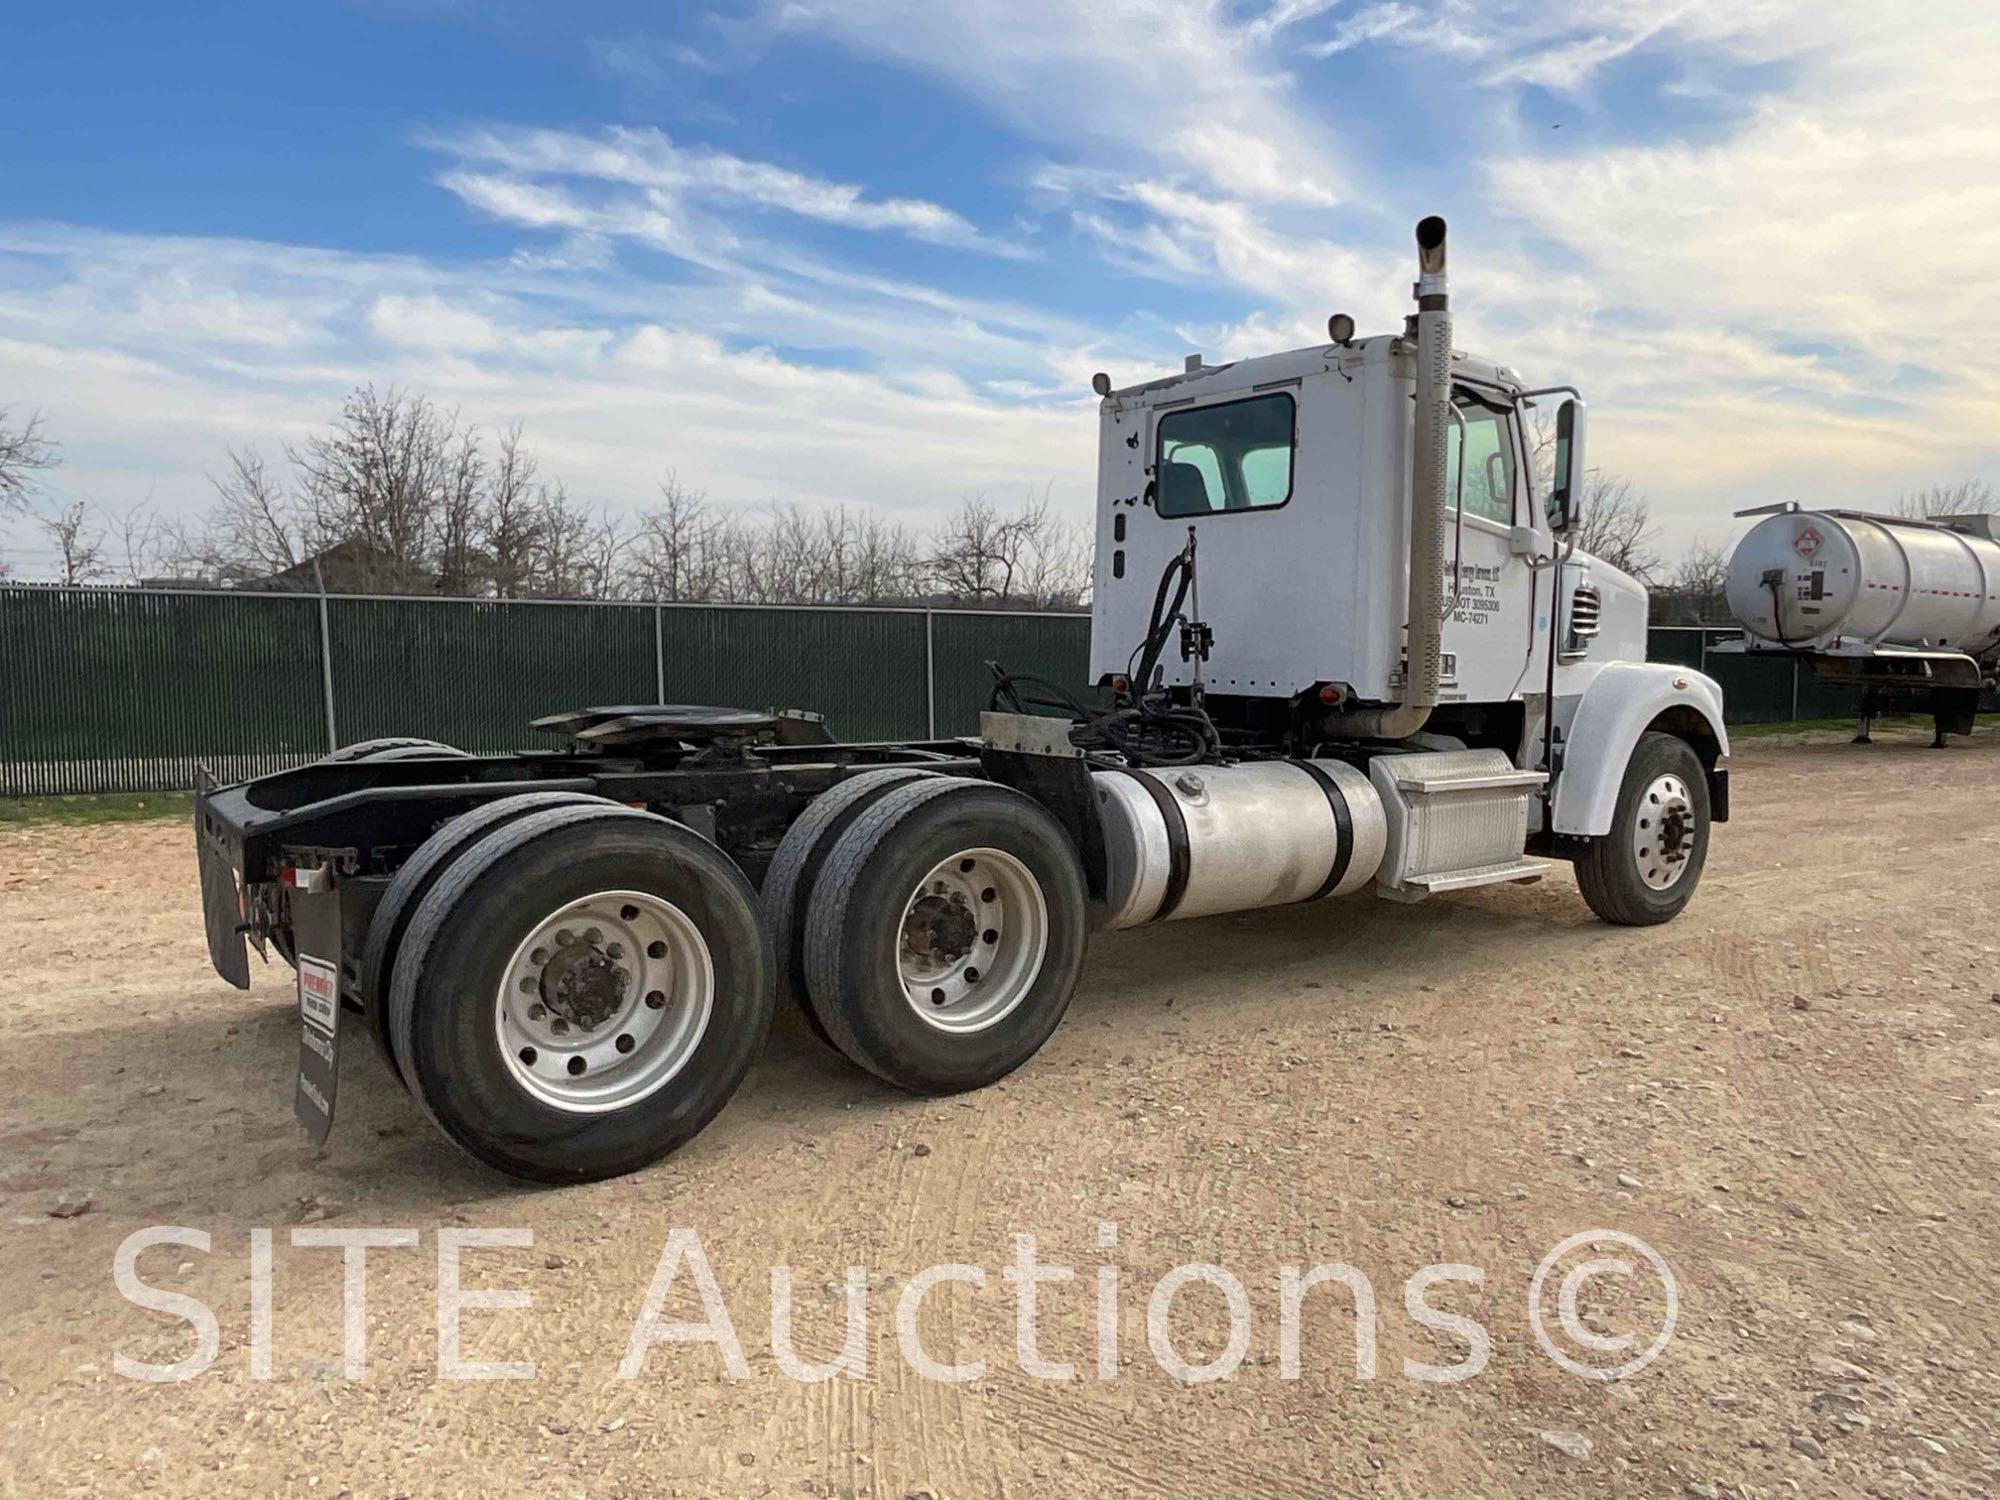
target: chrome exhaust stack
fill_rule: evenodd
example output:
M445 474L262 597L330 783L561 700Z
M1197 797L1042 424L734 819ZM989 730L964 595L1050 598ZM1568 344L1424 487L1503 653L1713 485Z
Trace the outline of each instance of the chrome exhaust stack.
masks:
M1402 703L1394 708L1349 710L1328 715L1324 724L1330 732L1379 739L1403 739L1421 730L1439 700L1442 676L1442 632L1445 592L1446 507L1448 500L1447 446L1450 418L1452 329L1446 270L1446 220L1430 215L1415 226L1420 274L1416 283L1416 401L1409 542L1405 681Z

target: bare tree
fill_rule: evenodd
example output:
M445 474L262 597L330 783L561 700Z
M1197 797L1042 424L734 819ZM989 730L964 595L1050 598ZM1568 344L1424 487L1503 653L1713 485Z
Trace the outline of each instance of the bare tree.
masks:
M445 548L465 542L470 529L451 534L454 500L476 486L476 433L459 433L457 414L439 409L425 397L388 390L380 393L370 384L350 393L330 431L286 452L298 473L298 500L305 513L307 539L315 552L344 543L342 567L347 577L363 588L403 592L437 588L446 564Z
M486 471L484 503L479 522L479 534L489 584L496 597L512 599L525 591L534 570L534 558L544 535L545 513L535 482L538 467L535 458L523 449L521 425L501 430L494 459Z
M58 467L57 445L47 437L39 413L31 412L24 420L10 425L8 408L0 408L0 511L26 512L37 474Z
M432 564L437 592L450 595L469 595L481 592L487 571L480 547L488 498L484 459L475 428L445 437L439 472L439 486L434 499L436 542Z
M598 599L615 597L618 591L618 562L627 540L607 509L592 511L588 506L572 501L560 480L538 489L540 544L533 553L527 592L536 597L559 599Z
M1575 530L1576 547L1643 581L1649 581L1662 567L1657 548L1657 532L1651 520L1649 501L1627 481L1593 468L1586 471L1581 491L1580 523ZM1553 416L1545 410L1537 410L1532 418L1530 440L1533 492L1539 499L1552 491L1557 438Z
M1944 516L1990 512L1996 509L1991 486L1983 479L1970 478L1948 483L1937 483L1923 490L1906 493L1897 498L1894 507L1895 514L1916 519L1929 519Z
M156 570L164 554L165 529L157 516L150 511L150 500L135 505L112 517L117 539L117 553L122 562L122 581L129 585L137 585Z
M1587 473L1583 489L1581 514L1574 532L1577 547L1640 580L1650 580L1662 565L1656 549L1657 533L1650 516L1650 503L1625 480L1612 478L1594 470Z
M1046 607L1077 602L1088 589L1088 543L1055 513L1047 490L1038 497L1031 494L1015 513L1002 512L982 495L969 496L932 537L926 564L935 588L949 599L966 604L984 602Z
M210 476L217 497L200 532L175 528L171 545L180 566L189 566L220 581L241 581L268 577L299 565L313 539L305 534L308 520L256 447L226 450L227 466L222 476Z
M658 486L662 503L641 515L627 558L630 591L643 598L668 601L711 601L729 596L734 537L729 520L711 510L703 492L684 486L672 470Z
M104 531L87 502L78 500L65 505L49 507L35 514L35 525L49 539L59 560L61 584L72 586L95 581L107 574L103 559Z
M967 497L933 536L926 564L938 590L960 602L1007 602L1014 597L1015 578L1029 550L1038 519L1032 505L1020 515L1007 516L981 494Z
M853 601L863 603L899 602L915 597L921 590L922 570L919 545L904 524L890 521L876 512L868 512L856 523L849 586Z
M1725 596L1729 557L1722 546L1696 538L1662 581L1657 581L1651 592L1651 623L1685 625L1717 624L1729 622Z

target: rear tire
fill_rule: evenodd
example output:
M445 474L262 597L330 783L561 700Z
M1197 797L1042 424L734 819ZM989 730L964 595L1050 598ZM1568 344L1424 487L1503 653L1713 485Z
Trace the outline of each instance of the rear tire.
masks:
M435 740L409 737L385 737L362 741L340 747L320 759L319 764L374 762L433 758L472 759L468 752Z
M853 1061L898 1087L920 1093L948 1093L988 1085L1021 1065L1039 1049L1061 1020L1081 974L1087 930L1086 898L1080 863L1064 831L1040 804L1012 789L969 779L934 777L892 789L868 807L840 837L824 863L806 918L805 967L808 999L834 1044Z
M915 768L893 767L862 772L816 796L787 831L768 868L761 895L766 924L772 936L778 960L780 994L798 1006L812 1032L830 1047L835 1046L807 998L804 968L805 916L825 860L837 841L870 804L895 786L936 774Z
M546 1182L591 1181L635 1171L685 1143L724 1107L762 1046L771 1019L775 963L750 884L725 854L690 830L656 816L616 806L583 805L538 810L490 833L456 858L421 900L403 941L390 985L394 1046L425 1114L467 1153L510 1175Z
M1711 828L1709 791L1704 767L1692 746L1676 736L1650 731L1642 734L1628 763L1614 811L1611 832L1593 840L1574 861L1578 887L1594 914L1610 924L1632 926L1656 925L1673 919L1691 900L1705 865Z
M360 960L359 983L378 1050L396 1079L404 1081L403 1068L395 1053L389 1016L389 995L397 953L416 909L438 878L457 856L492 831L530 813L551 807L580 804L619 805L589 794L574 792L534 792L508 797L472 809L442 824L412 855L397 872L372 913Z

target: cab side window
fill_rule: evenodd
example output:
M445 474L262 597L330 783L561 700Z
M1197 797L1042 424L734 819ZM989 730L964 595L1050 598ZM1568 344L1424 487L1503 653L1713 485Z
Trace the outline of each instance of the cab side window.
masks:
M1168 412L1157 421L1157 514L1169 518L1281 507L1292 495L1296 407L1290 394L1277 393Z
M1464 428L1453 422L1447 430L1446 470L1449 504L1464 506L1465 513L1504 525L1511 524L1515 475L1515 461L1509 414L1486 403L1468 390L1460 389L1454 393L1454 403Z

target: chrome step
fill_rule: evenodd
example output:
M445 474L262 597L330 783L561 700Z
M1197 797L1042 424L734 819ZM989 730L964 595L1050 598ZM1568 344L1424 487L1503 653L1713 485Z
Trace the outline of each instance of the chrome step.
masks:
M1494 883L1540 879L1548 864L1524 856L1530 800L1548 781L1545 772L1517 769L1503 750L1483 749L1381 755L1369 761L1369 776L1382 800L1387 822L1387 849L1376 879L1380 895L1411 902L1441 892Z
M1379 893L1390 899L1412 902L1432 895L1492 884L1511 882L1526 884L1538 882L1553 868L1555 862L1524 856L1516 860L1444 873L1409 877L1400 888L1383 887Z

